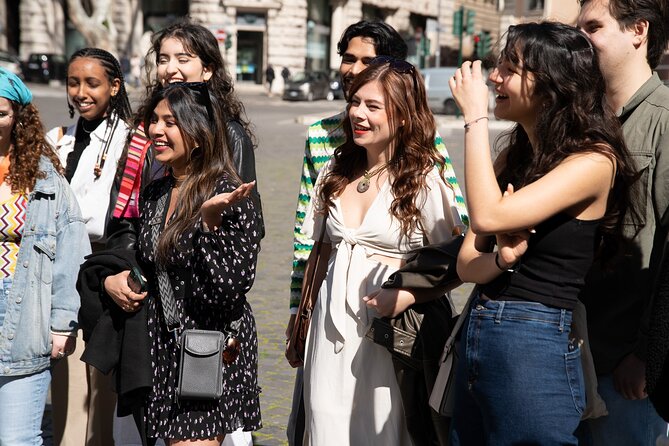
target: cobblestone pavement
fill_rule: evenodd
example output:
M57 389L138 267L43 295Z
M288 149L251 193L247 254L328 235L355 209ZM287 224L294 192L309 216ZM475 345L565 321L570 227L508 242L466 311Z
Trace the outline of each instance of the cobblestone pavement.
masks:
M239 86L238 90L255 129L258 145L256 156L258 184L262 200L266 229L258 264L256 281L248 297L256 317L259 341L259 380L262 388L261 403L264 427L253 435L255 446L287 445L285 430L291 405L294 371L287 363L283 355L286 323L288 319L288 294L292 255L292 232L307 125L310 121L337 113L344 107L344 101L328 102L324 101L288 103L276 97L268 98L260 86ZM47 128L64 124L64 87L48 87L34 86L35 96ZM458 178L462 179L462 123L452 118L438 117L439 129L447 144ZM457 301L462 302L467 294L469 287L463 286L454 293ZM47 421L45 436L49 445L50 433Z

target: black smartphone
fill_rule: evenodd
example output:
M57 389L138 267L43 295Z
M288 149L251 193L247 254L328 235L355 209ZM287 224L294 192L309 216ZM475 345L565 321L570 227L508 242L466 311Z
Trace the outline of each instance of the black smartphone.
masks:
M130 272L128 276L127 281L129 288L135 293L140 294L146 291L147 287L146 279L141 273L140 269L137 267L133 267Z

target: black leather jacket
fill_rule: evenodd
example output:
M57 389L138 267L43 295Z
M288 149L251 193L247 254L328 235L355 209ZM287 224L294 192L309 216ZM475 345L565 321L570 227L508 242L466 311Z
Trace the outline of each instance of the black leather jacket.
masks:
M233 162L236 170L241 179L245 182L256 180L255 160L254 149L251 139L240 122L236 120L231 120L226 123L226 131L229 143L233 156ZM132 249L136 248L138 218L113 218L112 214L120 189L121 179L118 175L112 188L106 228L107 240L106 249ZM149 184L156 176L157 169L155 163L153 146L149 148L142 172L142 188ZM251 195L257 207L260 220L259 224L262 238L265 234L265 228L260 197L257 184Z

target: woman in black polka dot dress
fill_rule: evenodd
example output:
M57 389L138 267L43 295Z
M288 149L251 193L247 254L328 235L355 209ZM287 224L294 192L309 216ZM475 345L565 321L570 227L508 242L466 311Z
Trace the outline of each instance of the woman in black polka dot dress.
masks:
M142 198L142 213L138 243L140 259L149 282L148 317L153 374L153 387L146 405L146 428L148 437L169 439L172 445L187 440L202 440L198 444L220 444L225 434L240 428L249 431L261 428L257 371L257 337L254 317L245 296L252 286L260 237L257 211L252 200L247 198L254 183L241 185L227 154L217 142L215 127L208 115L210 111L209 96L203 84L174 84L153 95L145 122L157 153L156 159L169 166L171 174L149 185ZM224 394L219 401L179 400L174 393L178 381L179 349L173 333L168 332L158 286L156 269L163 266L169 277L182 327L224 331L231 321L240 320L240 326L236 337L242 346L239 355L231 364L222 362ZM159 224L158 243L152 241L152 227ZM164 212L159 212L161 197L164 204Z

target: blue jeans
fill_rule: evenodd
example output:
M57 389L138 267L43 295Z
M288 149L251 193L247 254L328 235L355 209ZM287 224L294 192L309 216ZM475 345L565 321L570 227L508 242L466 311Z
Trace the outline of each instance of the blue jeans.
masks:
M51 376L50 368L40 372L29 375L15 376L0 376L0 444L4 446L25 446L42 445L41 430L41 424Z
M51 376L50 369L29 375L11 376L0 376L0 446L23 446L42 445L41 430L41 424ZM3 323L7 307L7 299L11 288L12 278L2 278L0 282L0 327Z
M458 345L458 362L456 374L455 405L451 436L451 446L568 445L578 444L574 434L585 406L585 390L580 358L580 349L569 342L571 311L551 308L538 303L507 301L493 301L478 299L472 306Z
M667 425L657 413L649 399L637 400L628 400L615 390L613 383L613 375L598 376L598 392L605 401L609 415L604 417L584 421L579 428L578 436L580 446L641 446L654 445L657 437L661 435L666 435Z

